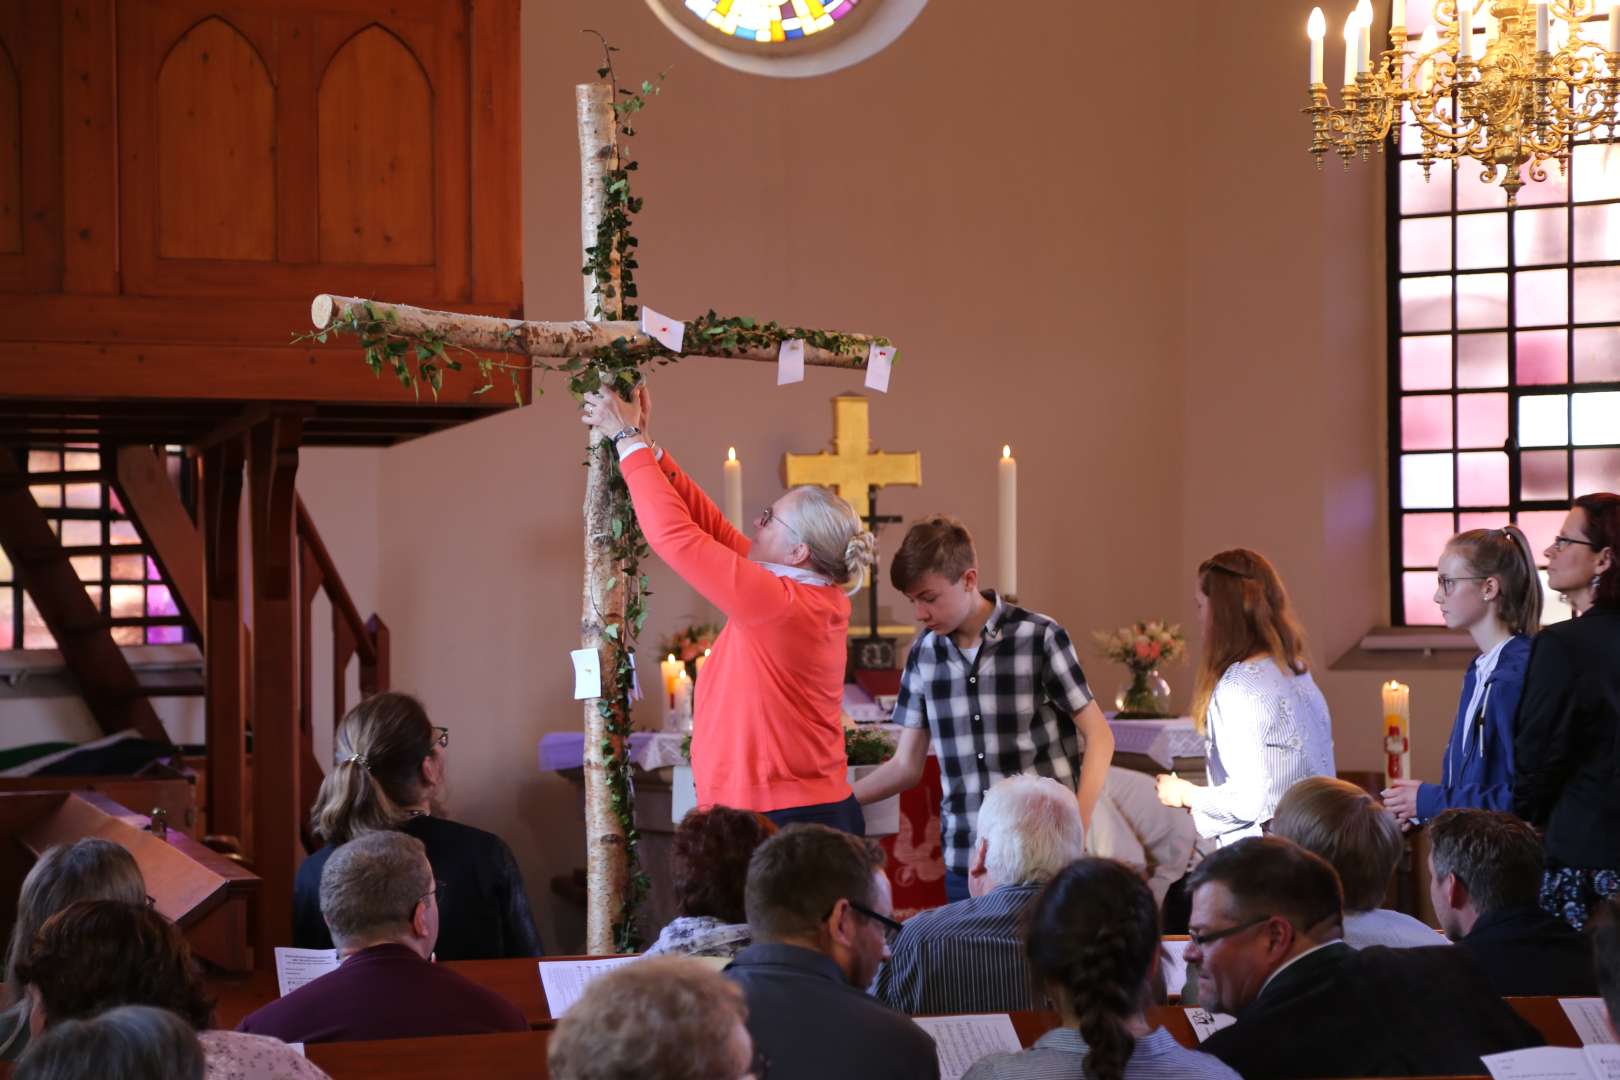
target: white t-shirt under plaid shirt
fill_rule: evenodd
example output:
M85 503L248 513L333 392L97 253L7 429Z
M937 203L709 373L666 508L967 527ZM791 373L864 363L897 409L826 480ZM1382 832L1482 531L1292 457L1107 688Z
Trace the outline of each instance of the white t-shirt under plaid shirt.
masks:
M1072 717L1093 699L1067 631L1052 619L1003 602L993 591L984 594L995 606L980 635L977 655L970 661L950 637L926 630L911 647L892 720L906 727L929 729L940 767L943 791L941 834L946 868L957 873L967 873L976 815L985 791L1003 776L1030 773L1056 778L1073 788L1079 779L1078 735Z

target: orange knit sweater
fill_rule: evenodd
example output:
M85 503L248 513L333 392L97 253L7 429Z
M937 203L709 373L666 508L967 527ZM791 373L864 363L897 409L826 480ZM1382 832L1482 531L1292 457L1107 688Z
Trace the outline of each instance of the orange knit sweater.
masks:
M720 510L665 452L660 462L649 449L637 449L620 463L639 521L654 553L728 617L696 686L692 759L698 804L766 811L841 801L851 795L840 719L850 601L837 586L807 584L782 577L747 558L751 541L728 522Z

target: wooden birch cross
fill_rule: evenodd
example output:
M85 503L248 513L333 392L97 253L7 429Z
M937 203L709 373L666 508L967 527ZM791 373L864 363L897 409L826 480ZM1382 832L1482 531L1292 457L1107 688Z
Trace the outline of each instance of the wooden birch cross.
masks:
M627 199L628 179L619 143L625 109L615 84L608 79L575 87L581 164L581 233L586 262L583 320L561 322L529 321L445 312L354 297L323 294L314 298L311 313L318 340L342 330L358 333L374 371L389 366L408 388L426 382L436 395L446 371L463 366L449 350L475 356L488 385L495 369L521 369L568 371L574 392L611 386L625 394L635 386L645 363L668 363L682 356L716 356L763 362L776 361L782 340L803 339L806 365L857 369L866 367L871 346L888 347L887 339L822 331L708 315L688 321L681 353L666 348L625 316L633 312L634 239L628 235L629 214L640 202ZM598 652L605 695L584 702L584 769L587 842L587 950L594 955L629 950L634 944L634 909L645 884L635 864L628 747L632 644L646 614L639 608L646 581L635 570L645 552L611 446L591 432L584 507L585 557L581 627L582 647ZM527 358L512 364L477 354L514 354ZM413 373L407 355L414 349L417 365Z

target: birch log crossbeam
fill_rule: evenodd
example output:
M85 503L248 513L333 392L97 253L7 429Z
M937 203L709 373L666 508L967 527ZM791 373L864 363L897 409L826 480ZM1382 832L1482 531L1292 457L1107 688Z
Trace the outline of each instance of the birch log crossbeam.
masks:
M389 332L408 338L434 334L449 343L477 351L510 353L545 359L564 359L587 356L623 337L630 347L645 347L653 341L634 321L529 321L449 312L353 297L322 294L315 296L310 312L316 331L329 330L352 312L363 322L374 321L365 306L379 319L386 319L384 312L393 312ZM807 365L851 369L865 369L868 348L876 339L863 335L848 335L859 352L836 352L805 343L804 360ZM680 355L776 362L778 349L777 343L728 349L699 347L685 351ZM688 323L688 343L695 344L693 331L704 327L702 319Z

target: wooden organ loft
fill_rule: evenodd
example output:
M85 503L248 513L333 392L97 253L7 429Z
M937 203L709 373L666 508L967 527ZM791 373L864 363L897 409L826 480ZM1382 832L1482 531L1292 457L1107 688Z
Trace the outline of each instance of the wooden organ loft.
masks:
M0 435L0 541L100 726L168 738L114 636L129 619L110 616L88 593L73 560L97 553L65 543L61 517L30 494L39 484L107 483L127 518L175 601L175 621L203 651L207 746L204 832L228 838L261 881L247 936L262 966L274 945L291 943L291 892L305 817L323 772L310 749L311 599L324 590L333 610L335 693L341 715L345 669L358 662L363 690L387 688L387 626L357 611L296 492L301 446L386 446L512 406L509 393L475 397L469 379L422 403L366 368L356 347L291 345L317 292L387 295L418 305L521 316L518 0L133 0L0 0ZM69 447L84 466L30 474L29 451ZM172 483L165 447L179 448L185 484Z

